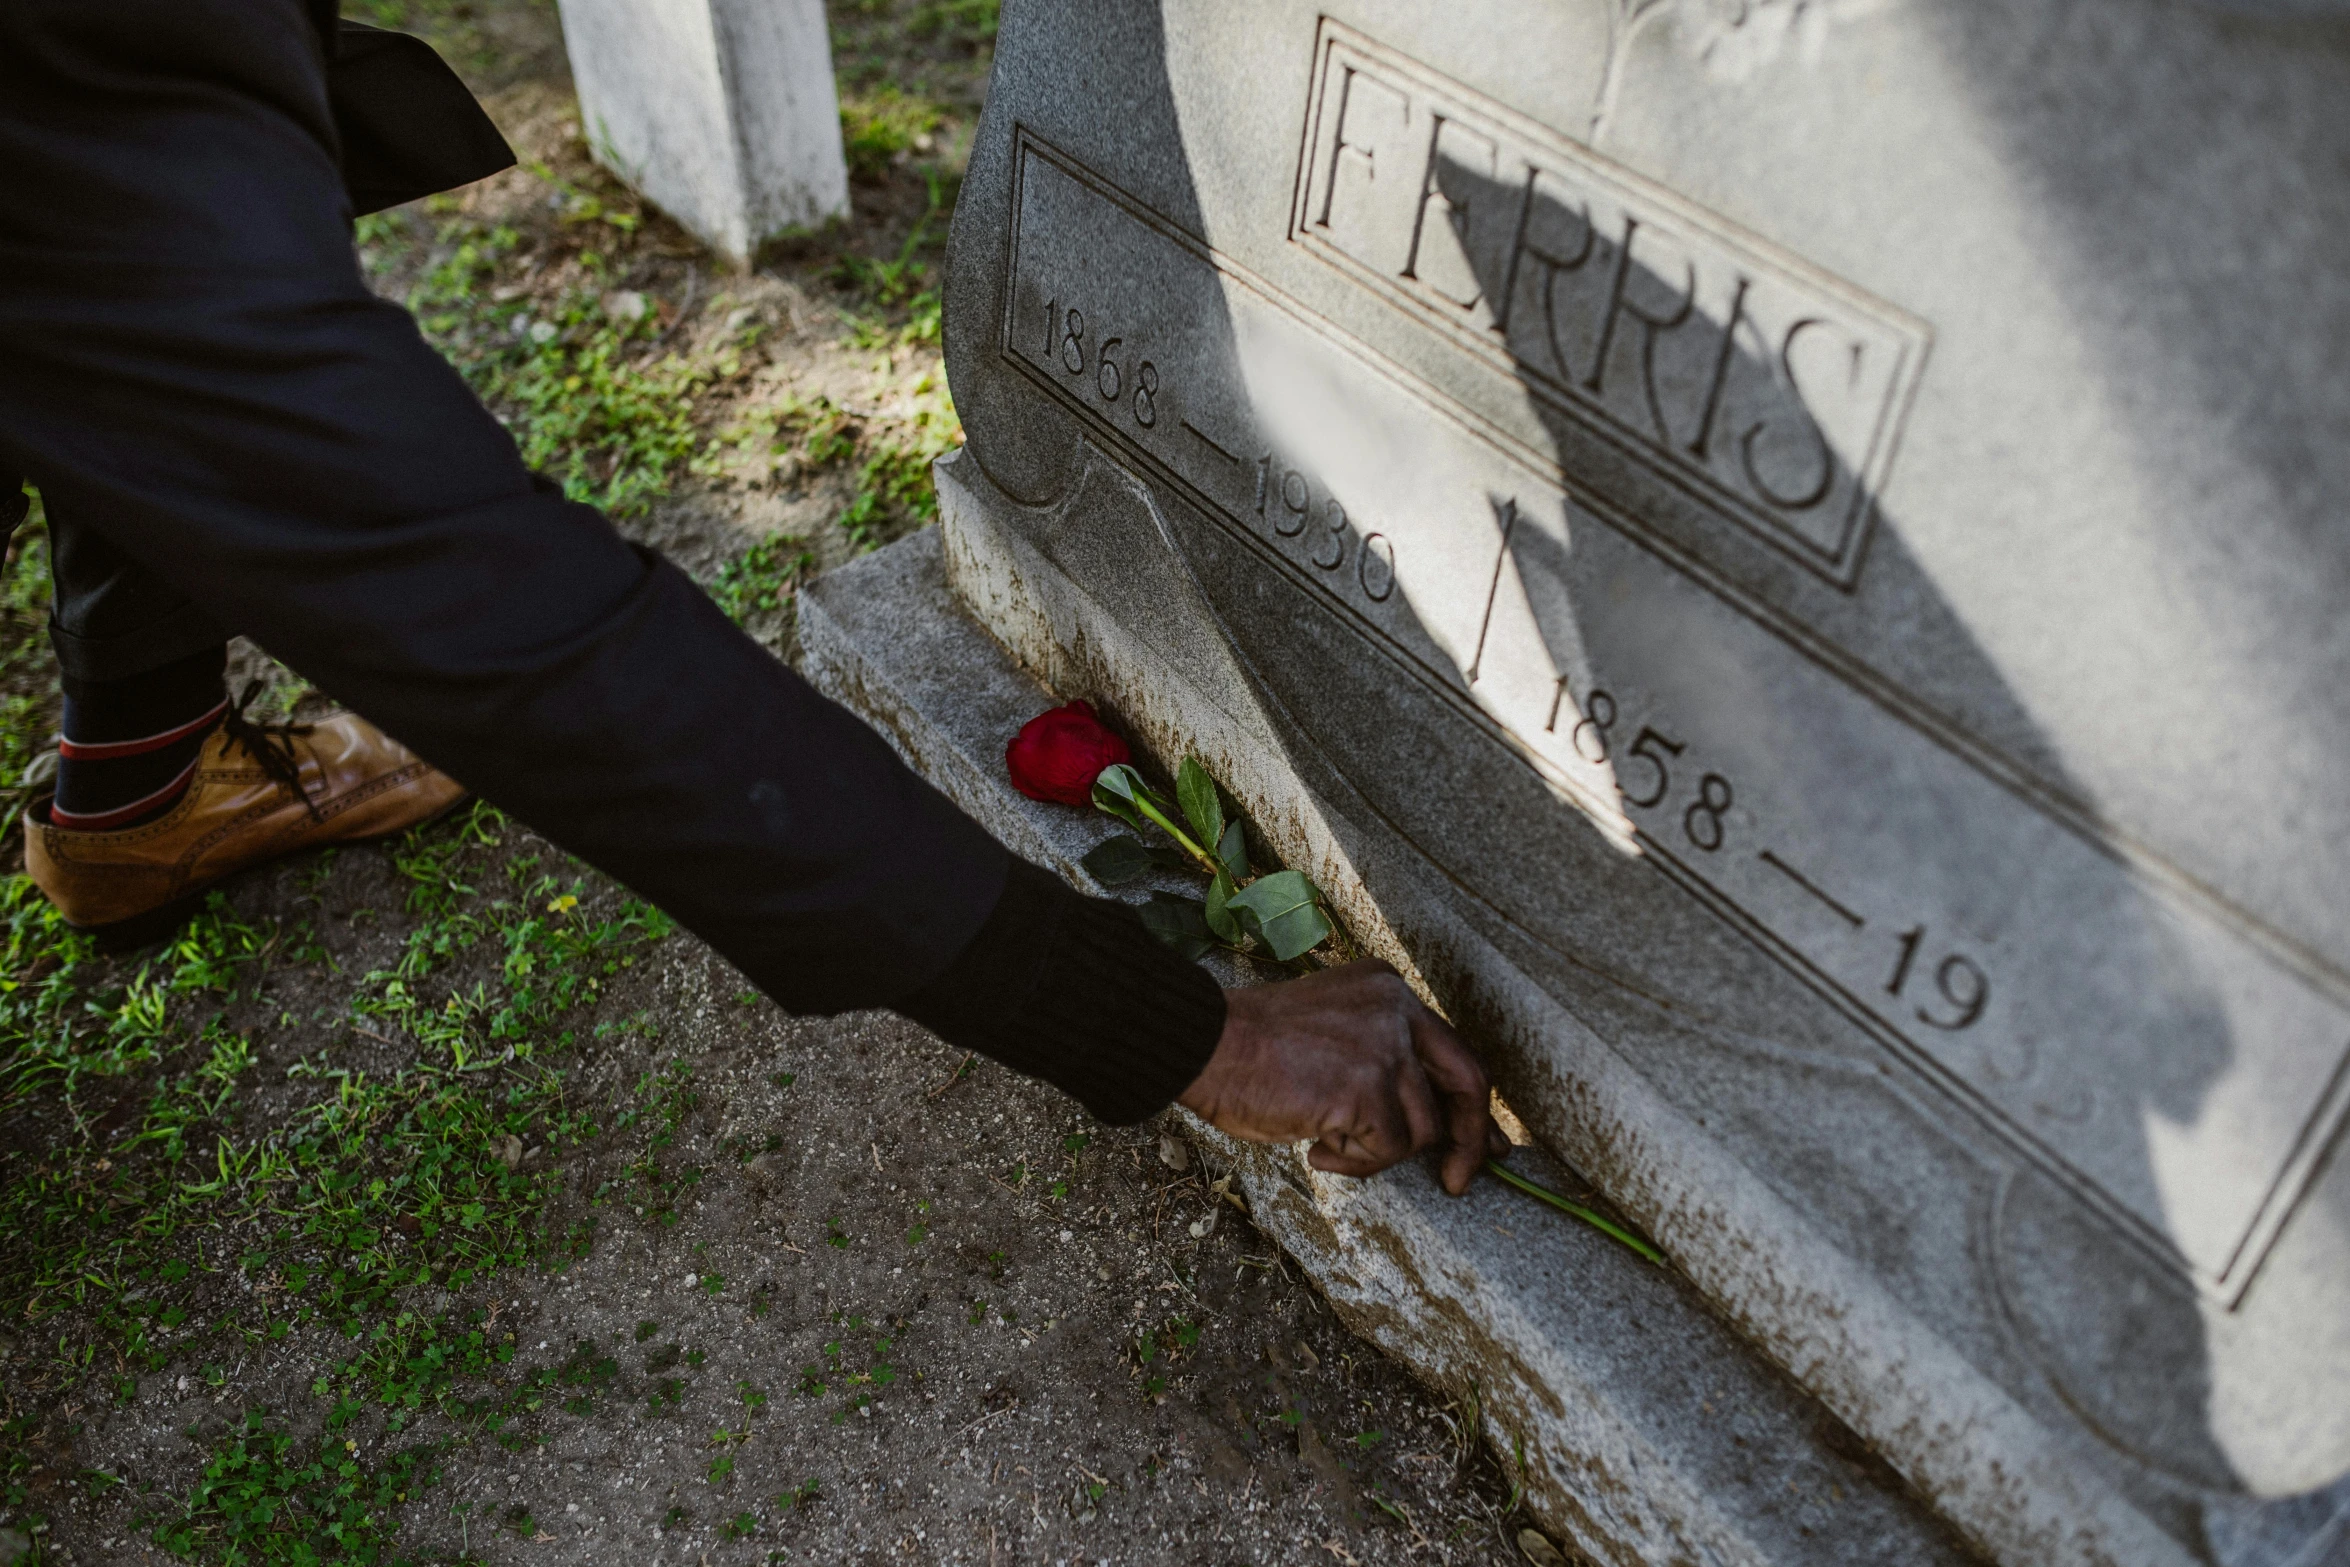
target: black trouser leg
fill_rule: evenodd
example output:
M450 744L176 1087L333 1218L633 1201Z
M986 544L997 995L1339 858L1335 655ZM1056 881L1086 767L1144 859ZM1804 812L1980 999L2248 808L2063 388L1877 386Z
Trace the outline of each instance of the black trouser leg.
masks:
M98 530L78 525L71 507L46 507L53 589L50 637L58 658L64 695L60 755L50 819L60 826L97 832L128 827L166 811L184 792L203 741L224 711L225 636L219 626L191 600L122 552Z
M75 685L126 683L199 653L224 650L229 632L179 588L135 560L98 529L83 523L71 503L48 497L46 505L53 585L50 635L70 697Z

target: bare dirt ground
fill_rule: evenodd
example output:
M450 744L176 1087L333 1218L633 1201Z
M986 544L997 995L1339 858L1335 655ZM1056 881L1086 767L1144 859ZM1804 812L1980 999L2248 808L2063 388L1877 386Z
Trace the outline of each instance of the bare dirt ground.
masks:
M168 947L109 957L63 929L19 877L0 893L0 1562L502 1563L1468 1563L1518 1559L1510 1467L1471 1439L1473 1390L1431 1393L1347 1334L1167 1127L1103 1128L1055 1092L954 1052L890 1014L791 1019L659 915L484 806L393 842L316 855L244 877ZM928 520L927 461L958 436L937 358L936 248L986 76L993 6L884 0L835 5L836 47L857 175L855 220L732 275L587 164L552 11L538 0L372 2L358 14L427 32L483 92L527 167L361 227L362 250L544 466L691 569L745 625L788 653L792 593L805 576ZM22 768L54 723L54 674L39 633L46 562L37 525L14 547L0 602L0 763ZM278 710L308 715L324 700L246 647Z
M139 1293L185 1311L123 1383L58 1375L28 1336L11 1367L11 1408L41 1414L28 1489L50 1523L48 1561L165 1561L141 1516L178 1516L254 1410L295 1443L280 1472L341 1449L369 1481L424 1453L378 1524L398 1557L434 1561L627 1563L894 1560L1020 1562L1480 1561L1494 1555L1498 1475L1459 1445L1455 1413L1352 1338L1162 1130L1103 1128L1055 1092L954 1052L888 1013L829 1020L785 1017L689 938L635 932L608 948L628 959L523 1060L478 1072L494 1100L506 1078L527 1078L539 1112L518 1135L487 1125L452 1154L531 1183L533 1258L450 1288L445 1268L370 1305L324 1299L314 1280L338 1258L306 1234L254 1267L286 1208L274 1192L175 1237L193 1271ZM226 1026L256 1041L223 1135L250 1144L298 1124L321 1079L431 1074L449 1058L354 1004L352 977L395 971L429 921L401 917L417 884L385 849L356 849L247 879L220 918L256 931L302 931L257 965L225 1010ZM516 828L475 825L434 868L440 885L523 886L560 857ZM411 1399L425 1320L474 1331L513 1358ZM435 995L494 994L511 945L482 941L427 981ZM622 898L587 878L584 900L561 917L582 929L627 917ZM179 1555L226 1561L230 1520L200 1511ZM429 1254L396 1218L378 1227L395 1275ZM249 1560L287 1560L260 1537Z

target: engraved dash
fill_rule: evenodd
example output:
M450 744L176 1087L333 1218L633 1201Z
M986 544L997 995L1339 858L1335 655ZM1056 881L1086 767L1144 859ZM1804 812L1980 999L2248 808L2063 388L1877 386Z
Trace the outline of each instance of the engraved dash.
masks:
M1760 851L1759 858L1817 899L1857 930L1865 925L1864 918L1852 910L1783 861L1770 850Z
M1242 460L1206 434L1185 418L1181 423L1183 428L1203 444L1235 466L1243 466Z

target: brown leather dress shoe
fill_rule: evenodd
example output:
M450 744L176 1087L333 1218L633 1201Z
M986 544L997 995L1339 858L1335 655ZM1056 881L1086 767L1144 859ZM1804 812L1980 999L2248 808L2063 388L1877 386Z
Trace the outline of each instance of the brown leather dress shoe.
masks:
M189 788L177 804L153 821L114 831L75 831L50 823L45 800L26 813L28 874L76 929L95 932L110 945L139 944L168 934L194 907L197 893L242 869L303 850L394 833L430 819L465 799L464 788L354 713L306 725L252 725L237 718L205 739Z

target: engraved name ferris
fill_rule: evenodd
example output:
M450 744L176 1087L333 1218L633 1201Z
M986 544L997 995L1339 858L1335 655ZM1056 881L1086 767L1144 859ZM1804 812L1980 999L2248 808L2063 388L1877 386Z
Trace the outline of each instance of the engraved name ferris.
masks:
M1858 574L1875 497L1890 464L1901 414L1926 353L1924 325L1586 149L1334 23L1323 24L1291 238L1371 288L1458 333L1465 347L1507 361L1531 392L1706 498L1760 537L1840 586Z

